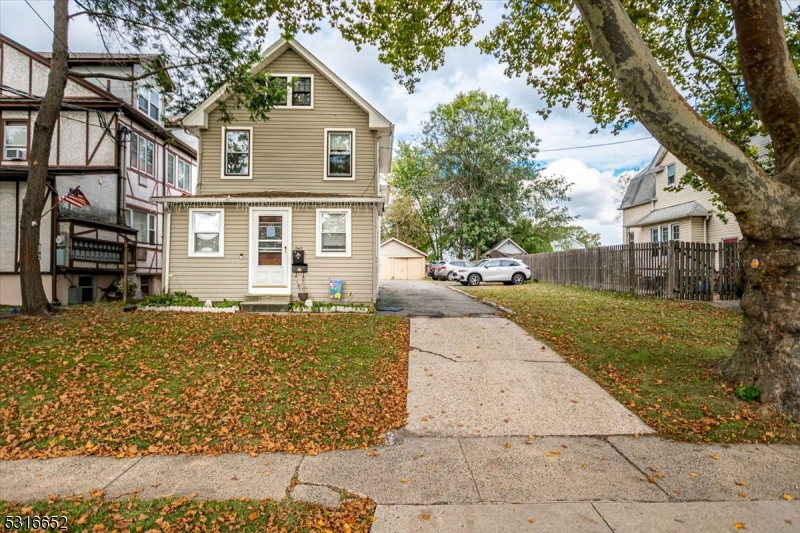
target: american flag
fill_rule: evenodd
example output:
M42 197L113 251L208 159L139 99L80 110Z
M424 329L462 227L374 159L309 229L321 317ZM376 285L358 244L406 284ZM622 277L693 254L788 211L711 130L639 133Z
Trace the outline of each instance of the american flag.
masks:
M91 205L87 197L80 191L80 187L73 188L75 189L70 189L68 193L59 197L57 202L65 201L79 208L86 206L91 206Z

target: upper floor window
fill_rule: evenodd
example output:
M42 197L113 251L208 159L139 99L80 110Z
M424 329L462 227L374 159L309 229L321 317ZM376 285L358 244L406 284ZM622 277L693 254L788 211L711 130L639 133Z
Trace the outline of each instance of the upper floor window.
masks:
M130 137L130 161L129 166L142 172L150 175L154 175L154 166L155 146L153 142L135 133L131 132Z
M158 92L148 87L141 86L138 91L137 98L137 105L138 109L153 119L157 121L160 119L160 96Z
M189 191L191 187L191 165L179 159L178 162L178 176L177 185L180 189L185 191Z
M671 164L667 166L667 186L674 186L676 181L676 164Z
M270 77L270 82L279 88L285 90L285 97L282 101L277 103L277 106L307 108L313 108L313 76L309 75L302 76L286 75L278 75Z
M354 163L355 159L354 146L355 131L353 129L341 130L325 129L325 179L354 179Z
M27 159L27 121L6 121L4 124L3 155L3 159L8 160L14 160L23 161Z
M223 162L223 177L248 179L252 178L252 155L251 146L252 128L239 128L235 129L223 128L223 149L224 153Z
M188 163L182 160L172 153L167 153L167 160L166 179L168 185L176 186L178 188L185 191L190 191L191 187L191 165Z

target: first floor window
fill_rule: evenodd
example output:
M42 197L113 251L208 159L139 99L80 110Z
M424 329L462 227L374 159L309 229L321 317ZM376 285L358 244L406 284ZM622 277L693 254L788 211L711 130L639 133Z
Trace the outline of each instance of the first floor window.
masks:
M8 160L15 159L25 159L27 150L27 122L23 121L7 121L4 123L3 158Z
M678 224L673 224L671 227L671 234L672 232L671 238L676 241L680 240L680 225Z
M156 244L156 235L157 231L156 226L156 215L151 213L135 210L130 210L131 215L130 226L137 230L138 234L137 240L141 243Z
M629 244L633 244L635 239L634 232L628 232L628 242Z
M328 210L320 209L317 212L317 255L350 256L351 252L351 223L350 219L351 213L349 209Z
M223 256L223 209L215 209L213 210L190 210L190 238L189 249L190 255L205 256Z
M659 242L659 229L654 227L651 231L651 240L654 244Z
M181 190L189 191L191 187L191 165L179 159L178 164L178 188L183 189Z
M235 176L250 177L250 142L251 130L235 130L227 129L225 132L225 149L224 172L225 176Z
M662 238L661 239L662 242L668 242L669 240L670 234L670 230L668 226L662 226L661 229Z
M327 133L326 176L333 178L348 178L353 176L352 168L353 158L352 148L353 132L337 131L330 131Z

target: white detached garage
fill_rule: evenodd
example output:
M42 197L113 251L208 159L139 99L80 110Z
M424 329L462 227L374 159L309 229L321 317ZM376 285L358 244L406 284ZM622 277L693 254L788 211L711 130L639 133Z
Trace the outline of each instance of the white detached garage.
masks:
M380 280L410 280L425 279L425 263L427 255L414 247L395 238L391 238L380 245Z

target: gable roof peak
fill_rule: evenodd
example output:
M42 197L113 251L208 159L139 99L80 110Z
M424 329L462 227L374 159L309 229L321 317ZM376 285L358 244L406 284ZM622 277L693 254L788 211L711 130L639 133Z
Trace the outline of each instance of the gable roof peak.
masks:
M257 72L265 68L287 50L291 49L312 66L369 115L369 127L375 129L390 128L394 125L382 114L340 78L328 67L304 47L296 39L288 40L281 37L266 49L262 54L262 60L252 68L250 72ZM208 115L217 101L224 96L227 89L227 83L212 94L196 108L184 117L183 121L184 127L198 127L202 129L208 129Z

